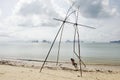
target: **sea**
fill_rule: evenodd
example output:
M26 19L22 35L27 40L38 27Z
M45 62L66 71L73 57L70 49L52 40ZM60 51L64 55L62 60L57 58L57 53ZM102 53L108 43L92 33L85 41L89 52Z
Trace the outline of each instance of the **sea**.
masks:
M89 64L98 64L115 65L120 65L120 43L81 43L80 46L80 53L82 61L84 61L84 63ZM51 43L45 43L41 42L37 43L25 42L6 42L8 43L2 42L4 43L0 43L0 59L9 58L19 59L23 59L40 60L44 60L46 57L51 46ZM74 53L73 52L73 43L68 43L62 42L61 45L59 55L59 61L63 61L68 62L70 61L70 58L74 58L77 62L78 59ZM52 49L49 55L47 60L49 61L53 60L51 61L55 61L57 60L58 50L58 42L56 42L52 48ZM76 48L75 48L77 53L78 53L78 49L76 44Z

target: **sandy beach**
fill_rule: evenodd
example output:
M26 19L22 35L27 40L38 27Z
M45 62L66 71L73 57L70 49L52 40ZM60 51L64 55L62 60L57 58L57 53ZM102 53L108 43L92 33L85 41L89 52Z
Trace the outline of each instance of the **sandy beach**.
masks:
M4 63L1 63L0 68L0 80L116 80L120 79L120 66L112 66L108 65L110 66L100 65L87 65L87 68L83 68L83 77L80 77L80 75L79 71L74 71L74 67L73 69L71 65L71 68L66 66L58 67L53 67L53 65L49 66L48 65L50 64L47 64L47 66L45 66L41 73L39 72L40 68L39 66L41 65L41 64L38 66L37 63L33 63L37 65L37 66L29 65L32 63L27 64L25 64L29 62L14 61L10 61L8 65L8 62L3 64Z

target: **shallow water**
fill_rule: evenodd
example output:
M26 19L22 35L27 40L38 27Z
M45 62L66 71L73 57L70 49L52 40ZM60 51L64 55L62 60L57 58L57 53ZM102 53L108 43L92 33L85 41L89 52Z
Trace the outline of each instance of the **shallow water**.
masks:
M84 63L106 64L120 64L120 44L112 43L81 43L81 56L83 60L84 61L86 62ZM38 59L44 59L46 56L51 45L50 43L0 43L0 58L17 58ZM70 58L75 58L77 60L76 56L73 53L73 44L71 43L62 43L61 45L60 54L60 58L59 56L60 61L70 61ZM57 53L58 47L58 43L56 43L53 48L48 58L48 60L56 60Z

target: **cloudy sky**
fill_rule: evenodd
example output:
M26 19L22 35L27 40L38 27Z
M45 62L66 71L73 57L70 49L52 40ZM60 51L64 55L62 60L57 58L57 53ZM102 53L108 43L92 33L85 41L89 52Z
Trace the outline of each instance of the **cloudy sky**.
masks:
M120 40L120 27L119 29L120 23L120 0L0 0L0 41L4 41L23 40L32 40L36 39L41 40L46 39L51 41L54 37L58 30L60 26L61 22L56 22L58 21L53 20L53 18L57 18L64 19L66 13L68 8L69 8L72 3L72 2L76 2L72 10L78 9L76 8L79 6L80 6L79 15L79 21L77 21L81 24L90 25L88 26L93 26L97 29L91 29L79 26L80 35L81 40L88 41L96 41L101 42L115 40ZM71 25L66 24L65 26L63 40L72 40L74 31L73 26ZM67 20L74 21L74 15L70 15L72 16Z

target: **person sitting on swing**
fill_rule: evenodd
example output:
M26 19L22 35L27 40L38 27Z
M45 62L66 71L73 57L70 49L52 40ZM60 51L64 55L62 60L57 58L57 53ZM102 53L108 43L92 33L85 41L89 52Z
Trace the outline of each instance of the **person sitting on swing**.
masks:
M77 63L75 63L75 61L72 57L71 60L73 66L74 66L76 70L74 71L77 71L78 70Z

